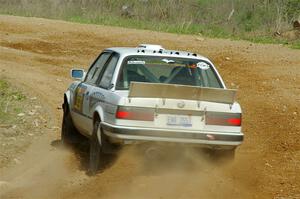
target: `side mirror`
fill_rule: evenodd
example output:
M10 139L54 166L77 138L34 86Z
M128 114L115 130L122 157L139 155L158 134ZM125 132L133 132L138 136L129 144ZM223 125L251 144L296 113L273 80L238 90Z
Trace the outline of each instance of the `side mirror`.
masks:
M72 69L71 72L71 77L74 79L82 81L85 77L85 73L83 69Z

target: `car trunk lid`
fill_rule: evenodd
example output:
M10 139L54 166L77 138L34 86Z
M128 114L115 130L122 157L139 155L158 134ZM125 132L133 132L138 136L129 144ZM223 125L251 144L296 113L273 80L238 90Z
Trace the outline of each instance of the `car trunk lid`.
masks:
M118 114L123 114L126 116L133 116L125 121L119 121L125 125L174 129L205 130L206 126L205 121L205 116L206 112L211 111L231 112L231 107L234 102L234 99L236 94L236 90L226 89L208 88L180 85L144 83L132 82L130 88L128 95L124 103L124 107L131 107L127 114L125 109L119 109ZM143 117L137 118L141 115L144 116L144 113L152 113L154 116L152 121L147 120L143 120Z

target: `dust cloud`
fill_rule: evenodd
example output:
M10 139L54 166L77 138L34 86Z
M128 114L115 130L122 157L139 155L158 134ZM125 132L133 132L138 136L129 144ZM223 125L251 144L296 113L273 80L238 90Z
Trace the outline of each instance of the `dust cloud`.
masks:
M26 199L51 198L113 198L111 199L159 198L248 198L247 192L243 185L238 180L231 177L232 163L225 162L219 162L201 150L195 148L177 144L152 144L146 143L126 146L121 149L115 159L112 158L110 163L100 170L100 173L95 176L87 176L88 150L88 145L68 147L70 148L62 147L58 140L57 146L46 148L45 145L50 141L41 139L33 145L24 156L23 164L13 170L13 173L6 173L3 179L10 179L7 186L2 189L0 193L1 199L8 198L22 198ZM44 154L42 158L39 154Z
M112 167L99 174L99 178L107 172L112 172L120 167L126 170L126 164L129 174L127 179L122 179L122 175L119 176L120 183L116 184L112 183L113 191L107 191L104 196L100 191L98 196L103 196L103 198L111 198L115 199L122 198L128 199L139 198L249 198L248 192L238 180L230 177L229 173L232 172L232 163L226 162L219 162L200 149L185 146L177 145L150 144L152 145L144 144L125 147L120 153L118 158ZM95 186L101 187L103 184L98 184L96 179Z
M61 145L59 139L51 142L58 146L53 147L50 144L49 138L42 137L31 146L22 158L19 165L16 165L14 169L1 171L1 180L5 186L0 187L0 199L11 198L33 199L44 198L60 198L60 195L69 184L73 186L83 181L88 178L85 174L74 167L70 166L76 159L71 149ZM77 179L74 179L75 175Z

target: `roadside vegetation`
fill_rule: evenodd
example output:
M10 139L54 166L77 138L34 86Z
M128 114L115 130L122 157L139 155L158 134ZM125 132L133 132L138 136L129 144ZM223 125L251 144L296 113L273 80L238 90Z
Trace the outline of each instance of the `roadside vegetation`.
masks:
M189 34L196 34L200 36L240 39L246 39L254 42L286 44L296 48L300 49L300 27L293 23L299 22L300 18L300 0L100 0L80 0L76 1L64 0L45 0L41 1L23 0L0 0L1 5L0 9L0 13L4 14L61 19L75 22L119 26L142 29L147 29L174 33Z
M40 115L41 107L36 100L36 97L28 98L20 91L10 84L2 77L0 79L0 169L7 166L11 164L21 164L20 160L17 158L20 153L24 152L29 145L32 141L38 137L36 136L41 134L40 127L44 125L45 119Z
M10 86L6 81L2 80L0 80L0 125L5 126L5 125L9 125L11 123L16 123L17 121L17 115L23 112L23 107L22 103L26 98L26 96L12 88Z

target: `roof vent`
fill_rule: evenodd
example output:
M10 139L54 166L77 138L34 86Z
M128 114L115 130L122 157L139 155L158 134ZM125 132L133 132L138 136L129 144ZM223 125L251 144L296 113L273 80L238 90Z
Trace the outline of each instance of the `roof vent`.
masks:
M141 48L149 50L152 50L161 51L165 49L160 45L148 44L139 44L138 48Z

